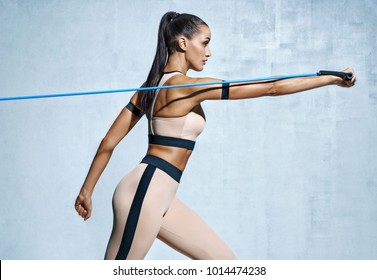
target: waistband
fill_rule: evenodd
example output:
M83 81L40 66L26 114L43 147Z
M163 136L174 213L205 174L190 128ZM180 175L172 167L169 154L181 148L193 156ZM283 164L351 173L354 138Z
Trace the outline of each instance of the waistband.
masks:
M168 174L172 178L179 183L183 172L176 167L165 160L155 156L151 155L146 155L140 163L144 163L152 165Z

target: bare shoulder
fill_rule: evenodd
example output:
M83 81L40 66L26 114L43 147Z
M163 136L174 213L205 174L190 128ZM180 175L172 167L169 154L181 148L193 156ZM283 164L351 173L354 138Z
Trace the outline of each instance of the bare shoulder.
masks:
M191 84L196 84L210 82L216 81L220 81L220 79L213 78L207 77L192 77L184 75L176 75L174 76L168 80L168 84L170 85Z
M187 84L192 78L189 77L185 75L181 74L179 74L172 76L166 83L166 85L178 85Z
M187 84L185 85L190 85L192 86L183 87L178 89L179 93L185 95L189 95L201 90L208 89L209 89L215 86L211 85L201 85L208 83L222 81L219 79L207 77L191 77L184 75L176 75L169 79L166 85L182 85Z

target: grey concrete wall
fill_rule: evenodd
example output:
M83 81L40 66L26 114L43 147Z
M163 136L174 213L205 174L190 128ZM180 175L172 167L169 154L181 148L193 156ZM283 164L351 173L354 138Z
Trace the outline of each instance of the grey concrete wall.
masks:
M213 55L203 72L189 74L229 79L312 72L322 69L341 70L348 66L354 67L358 74L358 84L349 90L333 86L284 97L222 102L212 101L203 103L207 116L207 128L198 140L197 146L182 180L178 195L204 218L226 241L241 259L377 259L377 99L376 94L377 0L309 1L288 0L266 1L203 0L181 1L95 1L10 1L0 0L0 97L48 93L137 87L144 81L153 59L158 24L163 13L170 10L197 14L210 25L213 35L211 45ZM128 101L129 93L108 95L8 102L0 102L0 259L102 259L112 225L111 197L118 181L140 161L146 150L146 120L142 121L119 146L95 190L93 217L85 223L75 214L73 204L100 141L119 112ZM183 259L181 255L157 241L148 255L148 259Z

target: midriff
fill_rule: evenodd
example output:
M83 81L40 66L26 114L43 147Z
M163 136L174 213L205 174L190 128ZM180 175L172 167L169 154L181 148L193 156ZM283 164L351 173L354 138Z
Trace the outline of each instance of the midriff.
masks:
M147 154L152 155L158 157L167 161L182 171L185 169L187 163L190 156L192 152L192 150L190 150L183 148L150 144L148 148Z

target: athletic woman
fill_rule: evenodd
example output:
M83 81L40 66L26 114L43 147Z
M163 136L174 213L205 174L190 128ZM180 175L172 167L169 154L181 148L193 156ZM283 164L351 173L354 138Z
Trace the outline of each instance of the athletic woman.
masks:
M191 259L236 259L235 255L219 236L193 211L175 196L183 172L194 147L196 138L203 130L205 123L205 117L200 103L206 100L241 99L290 94L328 85L351 87L355 82L355 74L351 80L347 81L335 76L306 77L259 83L250 83L197 86L144 91L136 92L119 115L103 139L93 160L92 164L75 203L77 213L86 220L92 215L92 193L99 178L106 166L115 147L129 132L144 114L148 117L149 135L149 144L147 153L141 163L122 179L115 190L113 198L113 228L104 259L143 259L150 248L156 237ZM157 51L144 87L203 83L221 81L213 78L192 78L187 75L187 70L202 71L211 53L209 47L211 33L207 23L194 15L169 12L162 17L159 28ZM353 69L346 69L348 73Z

